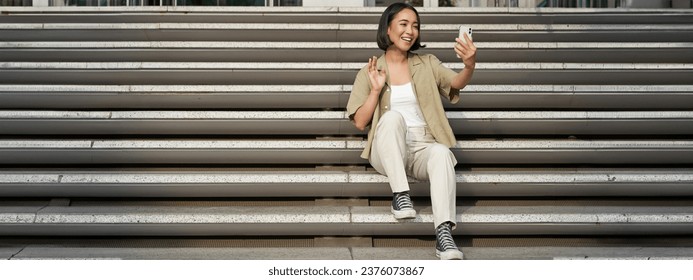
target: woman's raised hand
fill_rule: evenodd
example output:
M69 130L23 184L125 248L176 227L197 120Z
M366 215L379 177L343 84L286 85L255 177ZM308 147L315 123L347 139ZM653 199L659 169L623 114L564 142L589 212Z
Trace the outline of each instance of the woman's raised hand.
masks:
M475 46L471 37L470 38L465 32L463 35L467 43L463 42L460 38L456 38L456 42L454 50L461 59L467 68L474 68L476 63L476 52L477 48Z
M371 87L371 93L376 92L379 94L385 84L387 78L387 74L385 69L377 69L377 59L374 55L373 57L369 58L368 67L368 74Z

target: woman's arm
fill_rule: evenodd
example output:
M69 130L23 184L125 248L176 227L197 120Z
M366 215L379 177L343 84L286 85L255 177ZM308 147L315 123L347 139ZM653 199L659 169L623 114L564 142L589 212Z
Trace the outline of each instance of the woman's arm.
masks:
M466 33L463 35L468 43L464 43L460 38L456 38L456 42L454 50L464 63L465 68L457 74L451 82L451 87L458 89L462 89L468 84L472 77L475 68L476 60L476 48L471 38Z
M377 69L377 57L373 57L369 59L368 66L368 75L371 89L365 102L355 113L353 118L355 127L363 132L371 121L377 105L380 93L385 83L387 76L385 68L381 70Z

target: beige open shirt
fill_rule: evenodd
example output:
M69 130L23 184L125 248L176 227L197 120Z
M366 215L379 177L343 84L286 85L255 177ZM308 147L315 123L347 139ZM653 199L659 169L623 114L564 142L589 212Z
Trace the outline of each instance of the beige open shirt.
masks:
M441 61L431 54L421 54L409 53L408 61L414 92L428 127L436 141L449 147L456 146L456 140L445 113L442 102L441 96L445 97L453 104L459 102L459 89L453 89L450 84L457 73L442 65ZM371 89L368 74L367 65L358 72L348 101L347 108L349 119L353 121L354 114L366 101ZM379 101L370 124L367 144L361 155L363 159L368 159L370 154L375 126L378 122L381 115L390 110L390 87L388 75L385 85L381 91ZM377 61L377 69L388 69L385 58L383 54Z

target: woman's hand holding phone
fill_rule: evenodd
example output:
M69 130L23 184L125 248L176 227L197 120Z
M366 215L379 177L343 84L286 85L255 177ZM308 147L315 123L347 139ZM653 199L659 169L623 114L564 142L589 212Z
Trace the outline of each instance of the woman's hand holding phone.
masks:
M454 49L458 58L460 58L465 65L465 67L469 67L474 68L476 61L476 48L473 42L472 37L472 31L471 27L465 26L460 26L458 38L456 38L456 43Z

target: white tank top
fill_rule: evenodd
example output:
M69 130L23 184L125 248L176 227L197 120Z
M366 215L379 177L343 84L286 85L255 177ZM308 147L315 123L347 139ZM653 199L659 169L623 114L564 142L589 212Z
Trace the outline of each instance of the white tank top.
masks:
M392 110L399 112L403 117L408 127L422 127L427 126L417 100L414 93L411 82L403 85L391 85L391 96L390 105Z

